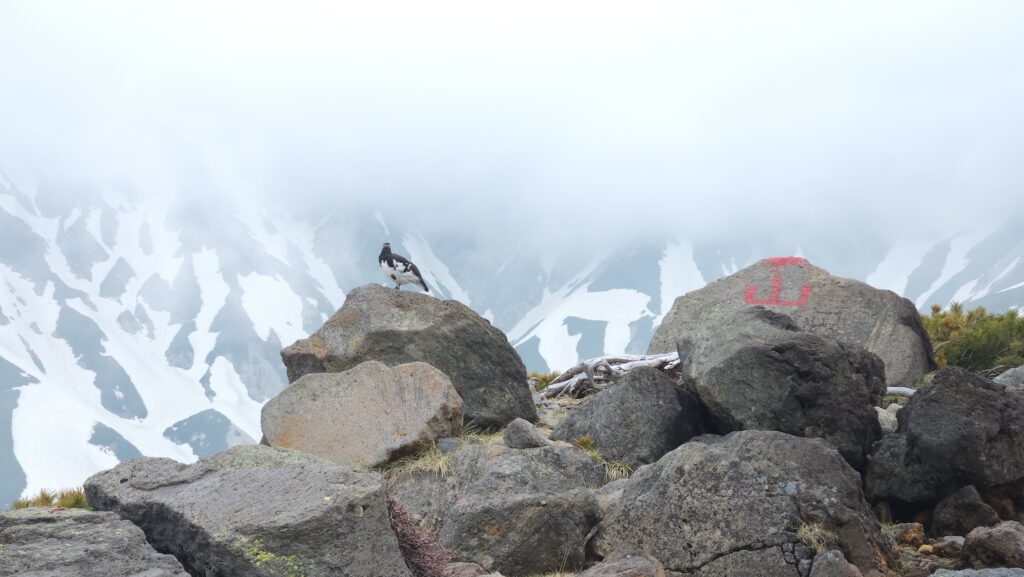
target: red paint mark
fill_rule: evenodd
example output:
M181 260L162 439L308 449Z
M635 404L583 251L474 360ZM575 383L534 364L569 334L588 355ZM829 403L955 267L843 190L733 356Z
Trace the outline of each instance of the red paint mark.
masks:
M807 263L806 259L799 257L772 257L762 260L772 266L771 289L768 298L756 298L757 288L752 285L748 285L744 295L745 301L750 304L781 306L801 306L806 303L811 292L811 287L806 285L801 286L799 298L795 300L783 300L779 298L782 290L782 279L780 270L782 266Z
M807 260L802 257L789 256L791 257L770 257L765 259L761 262L766 262L773 265L802 264L807 263Z

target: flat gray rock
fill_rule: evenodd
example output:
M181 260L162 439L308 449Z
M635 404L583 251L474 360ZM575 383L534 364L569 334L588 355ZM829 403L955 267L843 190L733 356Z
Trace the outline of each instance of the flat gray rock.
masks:
M789 315L804 331L840 341L857 344L880 357L884 363L889 385L909 386L934 367L931 346L914 303L888 290L880 290L858 281L836 277L798 257L783 257L762 260L735 273L677 298L653 337L648 350L649 354L673 352L681 339L703 340L725 325L727 319L741 309L758 305Z
M142 530L113 513L46 507L33 507L0 514L0 575L17 575L21 577L189 577L175 556L159 553L148 544Z
M356 468L367 468L396 459L432 445L438 438L455 436L461 431L463 423L462 401L448 377L437 369L423 362L408 363L391 368L377 361L368 361L341 373L314 373L305 375L263 406L261 422L264 435L271 446L296 449Z
M253 445L233 448L188 466L163 458L133 458L88 479L85 488L90 503L98 509L113 511L142 528L157 548L174 553L192 574L208 577L266 577L270 575L317 577L411 577L389 522L382 477L374 473L359 473L328 460L295 451Z
M348 293L342 307L314 334L285 348L281 353L291 383L307 373L343 372L365 361L375 360L390 366L419 361L428 363L448 375L462 399L466 422L482 428L500 428L518 416L533 423L537 417L523 362L504 334L464 304L452 300L442 301L428 295L391 289L372 284L355 288Z

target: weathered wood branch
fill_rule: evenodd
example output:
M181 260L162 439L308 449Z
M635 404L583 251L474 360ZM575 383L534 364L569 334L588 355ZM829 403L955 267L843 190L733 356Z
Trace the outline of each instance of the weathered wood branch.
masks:
M887 395L896 395L909 397L913 395L916 391L912 388L904 387L891 386L887 388Z
M664 370L672 370L679 365L678 353L667 353L658 355L612 355L586 360L564 372L549 383L541 394L542 399L568 395L579 397L599 391L620 379L631 370L643 366L655 367Z

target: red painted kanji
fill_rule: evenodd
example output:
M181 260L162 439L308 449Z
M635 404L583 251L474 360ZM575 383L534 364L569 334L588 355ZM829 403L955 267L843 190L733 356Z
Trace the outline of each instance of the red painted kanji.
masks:
M811 287L806 285L801 286L799 297L795 300L784 300L780 299L782 288L781 266L807 263L806 259L799 257L772 257L763 260L772 266L771 289L768 298L756 298L757 288L752 285L748 285L744 295L745 301L749 304L781 306L801 306L805 304L811 292Z

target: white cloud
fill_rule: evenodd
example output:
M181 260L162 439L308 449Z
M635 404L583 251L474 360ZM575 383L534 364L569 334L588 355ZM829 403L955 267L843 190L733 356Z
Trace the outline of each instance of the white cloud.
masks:
M965 2L706 2L520 2L501 6L481 2L377 3L188 2L169 4L127 2L5 3L0 16L0 167L8 172L94 183L115 183L158 194L265 195L290 203L321 197L332 202L379 204L384 200L408 206L400 215L424 227L470 221L493 236L507 236L527 222L543 242L594 244L661 227L705 237L782 231L796 236L837 229L878 234L947 226L965 202L1002 213L1021 208L1024 167L1018 160L1024 141L1024 71L1018 55L1024 51L1024 4L1015 1Z

